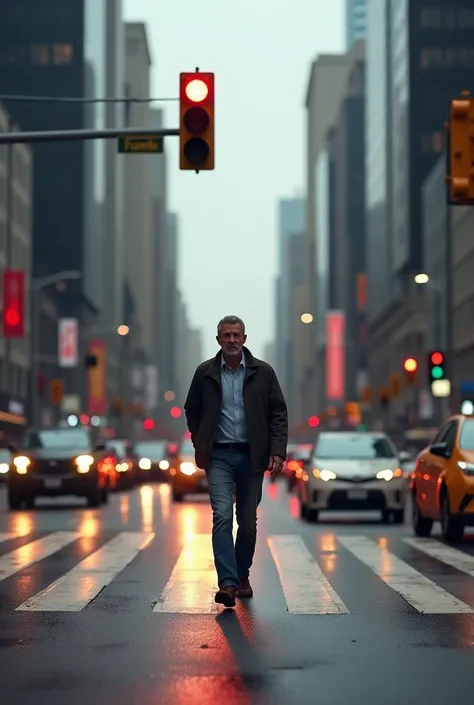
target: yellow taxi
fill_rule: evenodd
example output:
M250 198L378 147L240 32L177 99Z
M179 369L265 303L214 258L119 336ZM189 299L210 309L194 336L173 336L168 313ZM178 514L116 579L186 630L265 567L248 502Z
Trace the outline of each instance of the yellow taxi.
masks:
M446 541L453 542L461 540L466 526L474 526L474 417L458 415L449 418L438 431L431 442L417 457L410 484L413 499L412 510L412 519L414 531L417 536L427 537L431 534L433 523L438 520L441 524L442 536Z
M184 439L175 453L170 453L170 466L169 473L172 492L172 498L174 502L181 502L186 495L191 494L199 494L208 493L208 486L206 474L204 470L198 468L195 463L194 450L191 440Z

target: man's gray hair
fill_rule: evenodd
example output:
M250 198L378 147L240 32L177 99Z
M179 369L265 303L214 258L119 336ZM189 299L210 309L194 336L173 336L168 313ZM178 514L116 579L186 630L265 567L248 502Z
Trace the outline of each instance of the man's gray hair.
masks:
M219 322L217 328L217 335L220 336L223 326L227 324L232 325L236 325L236 324L240 325L243 335L245 335L245 325L243 321L240 317L233 315L229 315L222 318Z

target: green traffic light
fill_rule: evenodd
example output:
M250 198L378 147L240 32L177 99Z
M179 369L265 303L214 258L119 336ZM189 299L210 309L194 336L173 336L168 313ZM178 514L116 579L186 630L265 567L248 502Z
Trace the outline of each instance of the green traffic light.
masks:
M437 380L441 379L443 376L443 369L440 367L439 366L435 366L434 368L433 366L431 373L433 378Z

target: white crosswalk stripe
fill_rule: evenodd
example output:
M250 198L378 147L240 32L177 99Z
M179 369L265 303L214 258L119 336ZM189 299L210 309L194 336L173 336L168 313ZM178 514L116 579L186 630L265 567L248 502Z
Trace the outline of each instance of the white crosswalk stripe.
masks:
M89 556L58 580L36 595L22 603L16 610L23 611L64 611L75 612L81 610L98 595L100 591L110 583L135 557L142 550L147 546L154 537L153 533L132 532L120 534Z
M267 583L276 581L281 590L281 606L272 601L275 611L284 608L291 615L339 615L343 617L358 612L351 607L350 591L364 592L360 580L374 580L374 574L380 581L381 589L390 588L397 597L403 599L414 610L422 614L474 614L474 598L471 606L433 581L437 563L461 572L460 580L469 581L474 578L474 556L435 540L410 537L403 538L390 552L386 547L387 541L362 535L332 533L323 537L321 555L316 545L316 559L310 549L310 545L299 533L271 535L261 541L260 550L267 551L266 566L271 560L276 573L265 573ZM80 612L93 603L100 593L107 595L107 589L123 570L133 570L130 564L142 551L152 550L154 533L123 531L108 539L99 541L99 548L91 553L80 543L80 549L86 557L71 568L71 562L67 558L75 542L83 538L80 531L58 531L33 540L0 556L0 583L43 561L47 561L60 551L67 550L64 554L69 570L59 577L55 570L56 579L44 589L27 597L21 604L12 606L16 612ZM164 588L157 584L155 596L150 594L150 610L157 614L217 614L222 608L213 602L217 584L210 533L194 534L183 546ZM363 565L354 582L344 585L344 601L337 593L331 581L334 567L355 559ZM0 546L14 539L28 539L14 533L0 533ZM324 547L330 537L331 569ZM430 579L423 574L424 565L430 565ZM405 560L395 555L402 550ZM469 595L470 585L462 594Z
M365 536L339 536L339 541L361 561L366 565L388 585L400 595L419 612L433 614L474 613L474 609L455 597L383 547Z
M24 545L0 557L0 581L10 577L33 564L42 560L48 557L80 538L80 534L75 532L60 531Z
M294 614L334 614L349 613L349 611L332 587L300 536L294 535L276 535L268 538L268 544L276 566L289 613Z

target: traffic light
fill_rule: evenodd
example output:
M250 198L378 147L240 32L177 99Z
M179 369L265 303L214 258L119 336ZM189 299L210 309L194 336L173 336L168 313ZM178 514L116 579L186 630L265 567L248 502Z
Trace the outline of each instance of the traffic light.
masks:
M143 426L145 430L153 430L154 428L154 420L150 418L148 418L143 421Z
M50 384L50 397L52 405L59 405L63 398L63 381L60 379L53 379Z
M418 363L416 359L410 357L405 359L403 367L405 372L406 382L408 386L415 386L417 381Z
M197 172L204 170L213 170L215 161L214 140L215 119L214 110L215 93L214 88L214 73L202 73L198 71L191 73L180 73L180 121L179 132L180 154L180 170L193 170Z
M5 270L3 277L3 309L2 313L3 331L4 338L21 338L25 337L25 272L22 270Z
M445 379L446 378L445 359L445 355L440 351L435 351L430 353L429 352L428 360L429 382L430 386L434 382Z
M310 416L308 420L308 425L313 428L315 428L319 426L320 422L320 420L318 416Z
M182 410L178 407L175 406L170 409L170 414L172 418L179 418L182 414Z
M448 203L455 205L466 205L474 202L474 175L472 169L472 163L474 159L474 142L473 138L474 122L474 99L469 97L469 92L465 91L462 98L452 100L450 110L450 120L448 140L449 147L447 180L449 185L449 196Z

